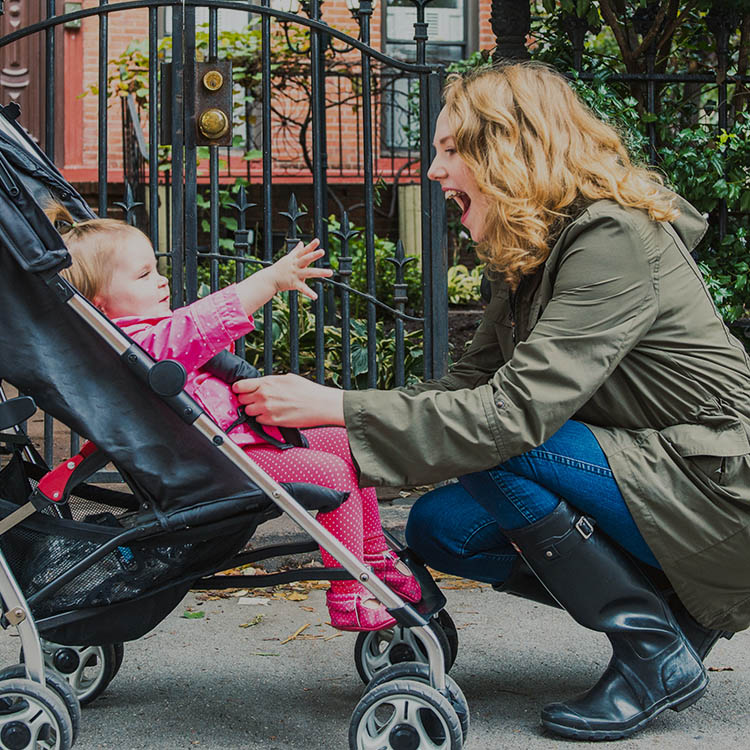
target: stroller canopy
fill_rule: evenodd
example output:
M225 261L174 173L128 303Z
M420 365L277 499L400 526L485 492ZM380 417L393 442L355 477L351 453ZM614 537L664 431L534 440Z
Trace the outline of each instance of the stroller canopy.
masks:
M181 420L170 407L131 372L97 332L57 295L50 281L71 262L62 239L44 214L43 203L53 198L63 203L77 220L94 217L86 203L14 121L12 105L0 110L0 377L34 398L41 408L99 446L137 489L164 512L239 496L263 496L236 465L213 446L198 430Z

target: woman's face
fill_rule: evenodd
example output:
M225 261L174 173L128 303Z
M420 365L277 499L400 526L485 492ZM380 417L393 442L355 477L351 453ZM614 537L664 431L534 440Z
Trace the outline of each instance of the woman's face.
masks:
M480 192L476 179L463 159L455 150L454 129L449 115L444 108L438 116L433 144L436 150L436 154L428 171L428 177L433 180L439 182L447 200L454 199L462 210L461 222L467 229L475 242L482 240L484 235L486 217L489 204L485 195Z

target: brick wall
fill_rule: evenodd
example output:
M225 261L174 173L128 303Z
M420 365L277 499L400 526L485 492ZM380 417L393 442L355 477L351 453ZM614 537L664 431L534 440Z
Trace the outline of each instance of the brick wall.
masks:
M98 97L91 93L80 96L98 83L99 57L99 20L95 18L84 19L80 30L65 34L65 125L64 172L74 182L95 181L100 157L98 143ZM362 107L351 102L339 108L329 107L326 111L328 142L329 175L332 180L355 178L361 164L362 146L356 135L361 133ZM108 60L117 57L131 41L146 39L148 34L148 10L116 12L110 15ZM306 171L296 133L292 130L279 131L277 119L272 125L274 136L274 148L283 161L274 168L281 175L294 176ZM110 182L120 182L122 178L122 147L120 102L110 98L107 115L107 165ZM347 8L345 0L326 0L323 9L323 17L331 26L356 36L357 25ZM489 23L490 0L480 0L480 48L491 48L495 42ZM352 97L351 82L343 78L340 83L335 79L328 82L327 91L329 102L339 97ZM371 44L377 49L381 48L381 30L382 8L379 2L371 18ZM401 163L386 159L376 169L376 174L395 170ZM373 115L376 119L373 125L375 145L379 139L378 107L373 107ZM360 53L351 53L352 67L359 65ZM98 4L97 0L84 0L84 7L92 7ZM290 102L283 106L300 109L304 104ZM113 5L122 0L111 0Z
M82 28L73 35L69 33L66 46L65 75L65 111L74 121L66 124L65 169L73 177L86 175L93 178L99 165L99 97L91 92L91 87L98 86L99 68L99 31L100 23L98 18L85 18L82 23ZM108 60L118 57L133 40L146 38L148 33L148 10L129 10L110 14L108 26ZM107 167L111 180L119 178L122 166L122 134L120 102L109 98L107 110ZM83 0L84 9L98 5L97 0ZM123 0L115 0L109 4L114 5ZM80 124L74 120L81 118Z

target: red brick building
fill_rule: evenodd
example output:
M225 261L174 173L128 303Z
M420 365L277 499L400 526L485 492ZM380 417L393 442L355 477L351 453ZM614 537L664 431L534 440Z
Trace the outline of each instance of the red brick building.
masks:
M99 80L100 18L93 16L57 28L55 35L57 71L64 71L64 79L55 82L55 160L70 181L83 187L97 181L99 160L98 97L93 93ZM461 59L477 49L490 49L495 41L489 25L490 0L435 0L426 9L430 42L427 53L434 59L448 60ZM0 102L18 101L22 108L22 122L43 145L44 139L44 33L39 33L0 49ZM329 182L358 180L361 173L361 125L357 106L328 107L327 112ZM378 0L371 21L371 46L402 59L414 58L413 26L415 11L409 0ZM116 11L109 15L107 59L116 59L134 41L148 38L148 9ZM286 135L274 136L274 180L305 182L311 179L301 157L298 135L286 128ZM109 99L106 134L108 183L122 185L122 116L120 102L114 97ZM5 15L0 18L0 37L45 18L46 0L5 0ZM386 178L399 164L392 160L399 150L399 126L391 123L388 135L389 123L376 121L375 125L381 132L376 173ZM344 0L326 0L322 7L322 17L330 26L357 36L357 26ZM236 28L246 21L244 12L219 10L219 28ZM97 7L99 1L57 2L58 13ZM169 35L171 9L159 9L160 35ZM299 10L298 0L270 0L273 8ZM205 21L208 13L199 9L197 22ZM336 97L331 88L337 84L329 80L328 91L332 101Z

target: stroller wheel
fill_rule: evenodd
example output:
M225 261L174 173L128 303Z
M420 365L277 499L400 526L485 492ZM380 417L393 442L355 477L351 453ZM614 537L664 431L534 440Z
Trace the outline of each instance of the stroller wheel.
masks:
M65 646L42 639L42 648L46 666L55 672L70 685L82 706L87 705L103 693L117 672L122 662L122 644L110 644L99 646ZM20 659L23 663L23 652Z
M36 750L70 750L73 742L71 718L64 703L54 690L27 679L12 679L0 683L0 746L9 750L32 748Z
M429 685L409 679L385 682L365 694L355 708L350 722L349 737L349 750L367 750L374 748L385 750L401 750L405 748L423 750L460 750L463 746L462 732L458 716L448 699Z
M443 609L438 612L435 618L442 629L447 639L450 649L450 666L454 664L458 651L459 642L457 628L452 618L447 610Z
M75 743L80 728L81 712L80 702L69 683L56 672L45 665L45 679L48 686L54 690L63 702L70 717L72 729L72 742ZM18 664L0 670L0 683L5 680L26 679L26 667L22 664ZM0 747L3 747L1 741Z
M393 627L377 631L363 632L359 634L355 643L355 664L360 677L365 684L369 683L377 672L394 664L405 662L428 662L427 654L421 641L410 629L398 625ZM429 627L438 638L444 655L446 672L450 669L453 663L453 654L447 637L439 621L435 619L430 621Z
M387 682L406 679L424 684L430 685L430 670L429 665L421 662L403 662L384 669L378 672L367 686L364 692L368 692ZM452 677L445 675L447 693L447 697L457 714L461 727L463 740L465 743L470 725L470 715L467 701L460 687Z
M113 674L112 679L117 674L122 664L124 657L124 647L123 643L119 642L112 644L114 648L115 654L115 665Z

